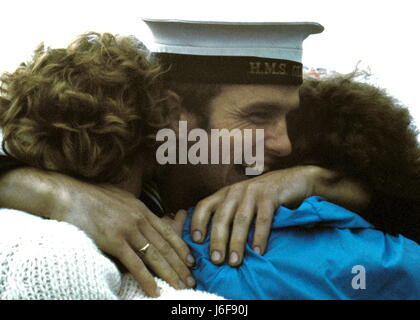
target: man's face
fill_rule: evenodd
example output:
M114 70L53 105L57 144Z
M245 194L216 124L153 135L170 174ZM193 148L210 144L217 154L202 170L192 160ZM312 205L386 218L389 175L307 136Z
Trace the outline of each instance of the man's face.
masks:
M299 107L299 86L271 85L247 85L224 85L220 93L210 102L209 113L208 130L213 129L264 129L264 163L268 168L276 159L290 154L292 147L287 133L286 114ZM195 186L199 186L199 197L205 197L227 185L252 177L245 175L245 165L234 164L231 160L231 164L212 164L191 166L189 169L191 173L190 178ZM251 147L255 155L255 144ZM231 142L230 148L233 149L233 143Z

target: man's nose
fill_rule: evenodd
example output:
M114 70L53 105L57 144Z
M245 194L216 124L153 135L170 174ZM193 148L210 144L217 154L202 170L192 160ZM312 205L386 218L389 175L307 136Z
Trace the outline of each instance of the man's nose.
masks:
M289 155L292 151L292 145L287 132L287 127L285 122L282 122L270 127L265 130L265 149L267 153L276 156L281 157Z

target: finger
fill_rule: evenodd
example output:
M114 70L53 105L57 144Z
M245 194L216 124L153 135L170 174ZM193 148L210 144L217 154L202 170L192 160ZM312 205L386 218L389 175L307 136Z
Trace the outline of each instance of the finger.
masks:
M180 237L182 237L184 225L188 214L186 210L180 209L176 214L174 218L174 222L173 226Z
M174 231L175 231L178 236L182 238L184 224L187 217L187 211L182 209L177 212L177 214L166 215L160 219L162 220L169 224Z
M172 227L176 229L177 234L181 237L182 237L184 231L184 225L186 221L187 217L188 214L186 210L180 209L176 214L173 221L172 226ZM186 280L187 285L192 288L193 287L195 287L196 283L194 278L192 276L188 276ZM187 258L187 259L190 264L190 266L194 266L195 262L195 260L191 253Z
M255 230L252 247L255 252L262 255L266 252L267 244L268 239L270 234L274 213L276 208L272 201L267 200L258 204L257 215L255 225Z
M194 287L196 283L194 277L193 277L189 268L176 252L174 247L178 246L178 251L184 252L182 254L188 255L188 254L192 256L188 247L181 238L177 236L175 232L167 222L163 221L159 221L158 230L156 230L152 227L146 228L142 225L138 225L141 234L145 236L148 240L159 253L159 255L167 264L168 271L175 272L185 285L189 287ZM171 284L174 282L166 281ZM173 277L171 281L175 281ZM186 246L184 247L179 247L180 246Z
M255 214L256 195L256 191L252 186L248 186L243 199L235 215L230 243L229 254L229 264L232 266L237 266L241 264L243 259L244 252L248 234L251 223Z
M191 221L191 236L194 242L198 242L199 243L203 242L206 237L207 231L207 227L210 220L211 216L215 209L218 204L224 199L225 195L225 190L223 189L214 194L198 202L194 210Z
M226 250L230 234L231 227L239 201L242 197L241 193L236 189L230 189L227 194L227 195L222 204L220 204L215 213L212 219L212 223L210 241L210 257L213 263L219 264L225 261Z
M180 209L176 214L172 223L172 227L180 238L182 238L184 233L184 227L187 217L188 214L186 210ZM195 264L195 260L192 254L187 252L187 256L186 260L190 267L193 267ZM186 245L188 249L189 249L185 242L181 242Z
M154 217L150 220L152 225L171 246L179 257L187 266L192 267L195 262L190 249L188 246L176 232L167 222L161 222L158 217Z
M152 297L156 297L160 296L160 292L156 282L151 274L143 262L132 248L128 244L120 249L122 253L119 258L119 259L127 269L133 276L138 282L140 286L147 295Z
M172 267L169 264L166 260L155 247L152 243L148 242L145 238L139 237L142 240L136 242L132 242L131 246L138 256L149 268L152 271L160 278L164 280L172 286L177 289L181 289L186 288L185 283L180 279L178 275Z

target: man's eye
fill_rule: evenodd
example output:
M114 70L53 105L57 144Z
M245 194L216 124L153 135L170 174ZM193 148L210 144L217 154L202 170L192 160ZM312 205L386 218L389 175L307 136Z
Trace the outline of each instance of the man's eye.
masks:
M269 117L269 114L264 112L254 112L256 113L251 113L250 112L249 117L256 118L264 118L264 119Z
M248 114L248 119L254 123L261 124L259 123L264 123L266 122L268 118L270 118L269 114L264 112L254 112L256 113L252 113Z

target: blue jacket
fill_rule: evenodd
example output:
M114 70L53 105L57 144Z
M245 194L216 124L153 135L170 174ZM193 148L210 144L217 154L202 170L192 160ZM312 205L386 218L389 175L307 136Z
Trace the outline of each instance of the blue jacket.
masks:
M262 256L255 253L250 246L253 234L253 227L249 236L243 263L240 267L235 268L228 265L216 266L209 260L209 234L203 244L192 243L189 231L191 219L191 209L184 227L183 238L190 246L196 259L196 266L192 271L198 282L197 289L218 294L230 299L420 299L420 245L402 236L394 237L374 229L372 225L356 214L329 202L320 197L310 197L303 202L299 208L291 210L281 206L276 212L266 253Z

